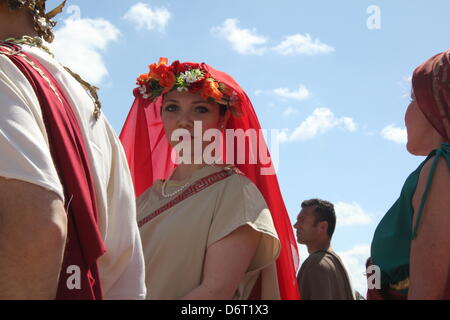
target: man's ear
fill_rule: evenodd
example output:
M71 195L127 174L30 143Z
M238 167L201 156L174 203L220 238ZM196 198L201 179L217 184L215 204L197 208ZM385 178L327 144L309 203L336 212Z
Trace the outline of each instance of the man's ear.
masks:
M322 221L319 223L319 227L322 232L323 230L323 233L327 234L328 228L328 222L326 221Z

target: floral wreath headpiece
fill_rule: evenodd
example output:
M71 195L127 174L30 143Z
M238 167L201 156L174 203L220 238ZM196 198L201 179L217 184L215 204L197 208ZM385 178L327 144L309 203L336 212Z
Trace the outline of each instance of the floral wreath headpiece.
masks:
M161 57L157 65L154 63L149 66L150 72L141 75L136 79L139 86L135 92L136 95L151 102L160 96L174 90L181 92L199 93L206 100L226 105L232 111L238 112L239 108L239 100L236 92L227 85L216 80L205 70L201 64L191 63L181 63L177 60L168 66L168 59Z
M7 5L9 9L13 11L23 8L27 8L32 11L34 20L34 27L40 37L41 37L46 41L50 43L54 41L54 35L52 29L56 26L56 22L52 20L55 16L62 12L63 9L67 0L65 0L58 6L54 9L46 13L45 2L47 0L7 0Z

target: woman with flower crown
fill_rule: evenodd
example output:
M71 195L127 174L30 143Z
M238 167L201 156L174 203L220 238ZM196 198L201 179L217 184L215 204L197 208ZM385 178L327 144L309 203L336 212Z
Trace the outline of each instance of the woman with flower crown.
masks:
M257 134L244 141L244 146L235 144L224 138L225 132L241 129L257 131L261 129L256 114L246 94L230 76L205 64L175 62L169 66L167 58L161 58L158 64L151 64L149 73L139 76L134 94L136 98L121 134L134 182L137 198L138 222L143 243L146 267L147 299L299 299L299 294L295 276L298 259L297 247L289 220L263 136ZM255 147L263 148L267 161L251 159ZM242 155L242 146L247 151Z

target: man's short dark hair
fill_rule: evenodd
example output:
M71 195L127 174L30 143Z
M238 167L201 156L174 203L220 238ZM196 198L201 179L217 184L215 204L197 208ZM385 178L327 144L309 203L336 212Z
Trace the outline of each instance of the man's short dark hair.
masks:
M301 205L302 209L315 206L314 214L317 223L324 221L328 223L327 233L330 239L331 239L335 229L336 221L336 216L333 204L327 201L319 199L312 199L303 201Z

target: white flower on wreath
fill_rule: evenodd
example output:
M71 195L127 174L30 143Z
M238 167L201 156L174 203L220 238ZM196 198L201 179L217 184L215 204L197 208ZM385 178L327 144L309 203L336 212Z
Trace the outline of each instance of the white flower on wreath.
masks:
M189 70L183 73L180 73L180 78L184 80L188 85L196 82L202 78L203 78L204 75L203 72L198 69L192 69L194 70Z
M151 95L146 93L147 91L147 89L145 85L143 85L139 87L139 89L141 96L145 99L146 99L150 98Z

